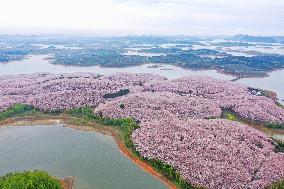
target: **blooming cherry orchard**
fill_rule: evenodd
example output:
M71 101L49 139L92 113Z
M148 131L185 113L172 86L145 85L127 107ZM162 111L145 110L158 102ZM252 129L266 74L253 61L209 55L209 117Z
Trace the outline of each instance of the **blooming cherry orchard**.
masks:
M85 106L95 107L105 100L102 95L116 92L122 89L128 88L132 91L140 90L143 83L153 80L165 79L158 76L152 75L121 74L112 76L100 77L96 74L84 73L78 73L76 74L66 74L62 75L42 74L29 75L7 76L0 77L0 111L5 109L16 103L21 103L35 106L41 110L49 111L54 110L62 110Z
M162 120L156 120L142 123L140 128L134 131L132 135L136 149L140 152L142 156L151 159L158 159L171 165L175 168L180 171L187 181L196 185L200 185L209 188L264 188L276 180L284 177L284 154L274 152L275 148L273 141L264 134L248 126L239 123L226 120L218 119L204 120L206 119L195 119L186 121L182 121L178 119L170 119L166 118Z
M118 74L110 76L101 76L89 73L63 74L56 75L40 73L31 75L0 76L0 112L17 103L31 105L43 111L65 110L85 106L94 107L94 112L108 118L117 118L132 117L140 124L140 128L134 131L132 135L133 141L137 150L145 158L161 160L177 169L188 182L208 188L264 188L273 182L284 177L284 153L275 153L275 143L268 137L259 131L237 122L220 119L223 109L228 109L247 119L268 123L273 122L279 124L284 124L284 109L276 105L274 101L268 97L253 95L246 86L240 85L232 82L203 77L188 77L172 80L160 76L149 74Z
M125 117L132 117L136 120L141 121L150 121L153 119L162 119L166 117L174 117L176 116L181 119L185 120L189 118L204 118L217 117L221 116L221 110L218 105L211 100L206 99L198 97L193 98L188 96L181 96L175 93L165 92L139 92L137 93L133 93L127 96L122 97L115 100L109 101L104 104L100 105L96 110L96 112L101 114L106 117L118 118ZM123 103L124 108L119 107Z
M275 105L275 103L272 99L262 96L256 96L251 94L246 86L227 81L218 80L210 78L202 77L186 77L181 79L147 82L144 88L149 91L166 91L182 95L182 96L199 97L210 100L219 105L220 108L224 108L231 109L243 117L249 119L264 122L269 122L284 123L284 112L282 108Z

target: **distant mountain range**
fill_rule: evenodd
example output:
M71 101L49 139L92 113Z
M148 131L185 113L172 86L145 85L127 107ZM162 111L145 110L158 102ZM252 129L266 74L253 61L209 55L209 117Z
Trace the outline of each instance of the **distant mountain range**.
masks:
M103 36L89 35L91 36L83 35L79 35L49 34L27 35L8 35L0 34L0 43L9 43L12 41L24 41L32 43L47 41L59 41L64 42L72 40L87 40L109 40L113 41L122 40L130 40L138 42L151 43L169 43L174 41L177 43L197 41L207 40L222 39L238 41L245 42L250 42L271 43L280 43L284 44L284 36L255 36L243 34L239 34L234 36L227 36L223 35L217 36L209 36L205 37L195 36L190 36L180 35L174 36L144 35L136 35L114 36Z
M236 35L232 37L230 37L231 40L247 42L255 42L272 43L280 43L284 44L284 36L253 36L241 34L237 35Z

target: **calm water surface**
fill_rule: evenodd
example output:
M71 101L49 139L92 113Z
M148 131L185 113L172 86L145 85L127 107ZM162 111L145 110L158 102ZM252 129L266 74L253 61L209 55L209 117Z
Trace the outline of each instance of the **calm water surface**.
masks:
M70 176L75 178L75 189L166 189L167 187L153 177L142 170L128 159L121 154L117 146L111 137L94 132L79 131L69 128L64 127L61 125L54 126L0 127L0 175L14 171L18 171L38 169L47 171L51 174L57 177L66 177Z
M268 89L266 90L271 90L277 93L279 100L280 103L284 104L284 68L283 70L279 70L271 72L270 72L268 77L260 78L244 78L237 81L238 82L245 85L257 88Z
M153 64L147 64L139 66L128 67L122 68L105 68L98 66L90 66L86 67L78 66L72 66L58 65L50 64L45 58L48 56L39 55L31 56L30 58L19 61L14 61L6 63L0 63L0 75L7 75L26 74L30 74L38 72L61 73L87 72L92 72L104 75L108 75L121 72L136 73L149 73L158 74L166 77L171 79L174 78L180 78L180 77L196 75L209 76L221 79L230 80L234 78L233 76L225 75L218 72L214 70L196 71L185 69L170 65L164 65L159 68L149 68L149 66ZM171 70L159 70L165 68Z

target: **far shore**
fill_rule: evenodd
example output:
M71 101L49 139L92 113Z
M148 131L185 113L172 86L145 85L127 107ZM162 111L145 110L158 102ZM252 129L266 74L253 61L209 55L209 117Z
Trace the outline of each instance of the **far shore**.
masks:
M169 63L171 64L166 63L156 62L148 62L136 64L132 65L133 64L120 66L116 65L110 65L90 64L83 64L85 65L79 64L73 64L55 63L54 58L54 56L49 55L41 54L41 56L47 56L43 59L48 61L50 64L74 67L86 67L97 66L103 68L123 68L136 67L144 65L154 65L165 66L169 65L184 69L195 71L210 71L214 70L218 73L234 77L231 81L236 81L240 79L257 78L262 78L269 77L271 72L282 70L284 69L283 67L277 68L272 68L274 69L264 71L264 73L255 73L248 75L244 75L230 72L226 72L225 70L218 68L196 68L184 67L179 65L175 63ZM29 54L25 56L25 57L18 60L13 60L5 62L5 63L9 63L15 61L20 61L31 58L31 56L37 56L34 54ZM169 70L167 69L159 69L162 70Z

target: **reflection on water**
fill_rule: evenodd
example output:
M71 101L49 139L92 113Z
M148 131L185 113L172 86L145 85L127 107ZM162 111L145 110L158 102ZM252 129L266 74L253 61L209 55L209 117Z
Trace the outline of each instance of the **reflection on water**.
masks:
M142 170L122 154L120 152L117 146L111 137L94 132L90 132L80 131L64 127L60 124L55 126L0 127L0 175L15 171L31 170L35 169L44 170L57 177L66 177L71 176L75 178L75 189L93 189L95 188L102 189L166 189L167 187L153 177Z

